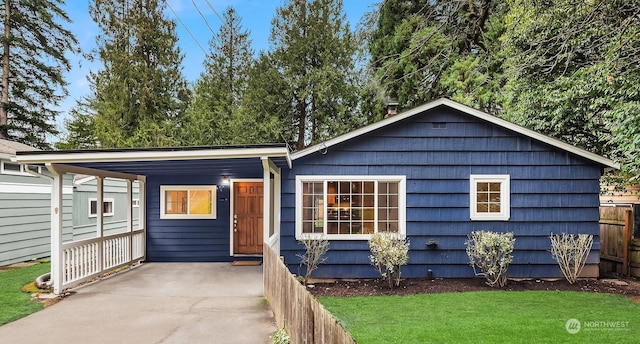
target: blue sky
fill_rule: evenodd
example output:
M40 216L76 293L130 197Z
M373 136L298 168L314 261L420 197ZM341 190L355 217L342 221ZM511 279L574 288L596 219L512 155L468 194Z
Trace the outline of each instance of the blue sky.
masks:
M209 3L221 17L229 6L233 6L242 19L242 24L244 28L249 30L255 51L268 50L269 46L268 39L270 34L271 22L275 14L276 8L282 4L284 0L208 0L208 5L205 0L168 0L169 6L173 9L195 37L199 44L208 52L208 45L212 35L204 20L198 12L193 2L202 13L213 30L217 32L221 23L216 14L209 8ZM99 32L97 26L91 19L88 12L89 0L66 0L67 4L64 8L73 22L69 27L75 34L84 52L88 52L95 47L96 36ZM89 85L86 78L90 71L100 69L100 64L92 64L80 55L69 56L73 69L66 76L70 95L62 104L60 109L66 112L75 105L76 100L89 93ZM183 62L184 74L188 81L192 82L196 80L203 69L204 53L171 11L167 9L166 16L176 21L179 40L178 45L185 56ZM352 28L356 27L364 13L371 11L370 6L379 1L373 0L343 0L345 12ZM57 119L61 131L65 115Z

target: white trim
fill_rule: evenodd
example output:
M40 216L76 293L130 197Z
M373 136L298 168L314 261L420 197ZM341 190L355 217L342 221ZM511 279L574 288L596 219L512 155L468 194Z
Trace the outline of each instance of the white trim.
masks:
M373 181L380 182L391 181L398 182L398 234L403 237L406 236L406 175L297 175L295 187L295 234L296 240L318 237L319 233L302 233L302 206L303 202L302 195L302 183L315 181L320 182L324 182L325 186L323 193L324 200L324 204L327 204L327 196L326 183L332 181ZM373 234L327 234L327 221L324 221L324 227L323 232L320 236L329 240L369 240ZM377 185L376 183L375 198L375 232L377 232L378 194Z
M309 147L291 154L291 160L295 160L365 134L408 118L440 106L446 106L513 131L577 155L610 168L619 169L620 165L611 160L596 154L592 153L569 144L510 122L495 116L486 113L461 104L445 98L441 98L377 122L315 145Z
M51 184L37 184L0 182L0 194L8 194L12 193L19 194L51 194L52 190ZM64 185L63 188L63 194L73 194L73 187Z
M234 204L234 197L235 199L234 190L234 182L245 182L264 183L263 179L257 178L233 179L229 178L229 185L230 190L229 191L230 196L229 219L230 247L230 256L235 256L234 249L234 211L235 213Z
M216 219L217 195L217 185L160 185L160 219ZM211 191L211 214L165 214L165 191L186 191L189 193L193 190L207 190ZM190 202L190 197L188 197L188 202ZM189 205L186 209L190 209Z
M510 217L510 175L475 175L471 174L469 179L470 185L470 203L469 207L470 211L470 220L475 221L508 221ZM500 213L478 213L476 205L477 203L477 182L498 182L501 184L500 195Z
M88 209L89 213L89 218L93 218L97 217L98 213L97 212L99 211L97 206L98 202L97 198L89 198L88 201L89 205ZM111 210L111 212L107 213L103 213L103 216L113 216L115 211L115 202L113 198L104 198L102 203L112 203ZM96 210L97 210L96 214L92 214L91 211L91 204L92 202L96 202Z
M63 152L56 154L28 154L16 156L16 160L22 163L54 163L59 164L85 162L106 162L129 161L153 161L176 160L222 159L227 158L250 158L273 157L286 157L290 166L290 159L289 152L287 147L272 147L240 148L223 148L183 150L163 150L157 151L141 150L105 151L69 152Z
M35 177L34 175L26 171L25 170L25 166L22 164L16 162L4 161L0 161L0 174L9 175L22 176L31 177ZM8 170L5 166L6 164L15 165L13 166L18 166L19 170L20 171ZM37 170L37 173L42 173L42 167L40 166L35 166Z

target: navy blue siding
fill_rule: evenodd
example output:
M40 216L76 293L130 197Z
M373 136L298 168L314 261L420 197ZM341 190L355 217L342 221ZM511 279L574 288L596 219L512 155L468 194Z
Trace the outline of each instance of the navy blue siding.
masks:
M230 191L229 186L225 186L222 190L218 190L216 203L217 209L217 219L194 219L190 220L180 219L160 219L160 185L208 185L219 184L223 174L229 176L229 172L210 170L207 175L152 175L147 177L147 260L154 262L227 262L234 259L230 255L229 215L230 211ZM262 169L260 165L255 168L237 172L231 177L238 178L262 178Z
M598 219L600 166L584 159L500 127L447 108L436 108L428 112L329 148L326 154L316 153L293 161L293 170L283 170L281 252L292 272L297 272L299 259L295 256L302 248L295 239L295 175L405 175L407 179L407 232L410 242L409 265L402 270L405 277L426 277L429 268L436 277L473 277L473 271L469 265L464 242L472 230L513 231L516 238L514 258L510 271L511 277L560 277L561 273L549 252L550 246L548 236L552 233L585 233L594 235L594 246L588 261L591 269L598 263ZM511 216L509 221L469 221L469 174L509 174L511 179ZM369 262L367 241L332 241L326 263L313 273L316 277L339 278L367 278L379 276ZM447 122L447 129L433 129L431 122ZM431 239L438 243L437 249L429 249L426 244Z

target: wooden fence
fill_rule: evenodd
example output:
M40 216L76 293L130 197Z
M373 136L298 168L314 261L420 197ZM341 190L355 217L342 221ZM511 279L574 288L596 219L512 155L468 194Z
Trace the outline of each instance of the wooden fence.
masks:
M264 244L264 293L274 313L278 328L285 327L291 338L292 344L313 343L352 344L356 343L344 328L306 289L290 272L278 256L269 246Z
M621 273L627 276L629 275L630 252L629 242L630 243L633 231L633 208L621 206L600 206L600 274L615 273Z

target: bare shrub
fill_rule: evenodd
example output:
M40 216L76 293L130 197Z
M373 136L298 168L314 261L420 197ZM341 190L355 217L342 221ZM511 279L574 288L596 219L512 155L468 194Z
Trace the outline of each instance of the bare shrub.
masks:
M329 248L329 242L327 239L320 237L312 238L311 237L299 241L305 246L305 254L296 254L300 259L300 265L306 267L303 282L305 287L312 273L318 266L326 261L325 255Z
M465 242L467 255L468 255L475 274L484 276L487 280L487 284L492 287L496 286L503 287L507 284L507 276L508 268L512 260L512 256L515 240L514 236L512 232L502 233L487 231L474 231L468 236L468 240ZM478 273L475 268L478 267L482 272Z
M371 263L378 270L382 277L387 279L390 288L399 286L401 275L401 267L407 264L408 259L409 241L404 237L396 233L382 232L373 235L369 241L370 252L373 253L369 256Z
M579 234L576 235L563 233L558 235L553 234L549 237L551 242L551 253L554 259L558 262L560 269L567 280L571 284L575 283L585 264L593 243L593 235Z

